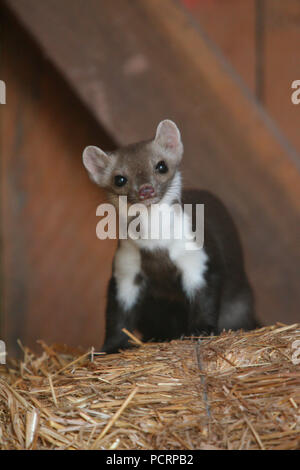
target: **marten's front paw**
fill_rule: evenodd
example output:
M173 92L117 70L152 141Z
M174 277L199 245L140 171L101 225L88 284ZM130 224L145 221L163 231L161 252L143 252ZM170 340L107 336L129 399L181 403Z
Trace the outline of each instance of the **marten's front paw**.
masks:
M119 337L113 337L105 340L105 341L100 351L108 354L117 353L121 350L123 349L127 349L132 346L131 345L128 340L128 336L122 335L122 337L118 336Z

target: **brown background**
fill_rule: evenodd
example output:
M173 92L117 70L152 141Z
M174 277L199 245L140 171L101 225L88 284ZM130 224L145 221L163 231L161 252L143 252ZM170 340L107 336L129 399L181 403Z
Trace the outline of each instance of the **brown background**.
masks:
M221 50L229 62L241 76L244 82L254 94L259 94L263 105L278 124L294 146L300 153L300 134L299 130L300 114L300 107L293 105L290 98L291 94L291 83L300 77L299 65L300 57L299 45L300 41L300 2L296 0L240 0L182 0L187 6L207 34Z
M258 18L257 2L246 0L173 2L114 0L114 2L69 0L8 0L1 5L1 77L7 84L7 104L1 106L1 139L2 333L12 353L19 337L25 345L35 346L37 338L74 345L99 347L103 337L105 294L115 242L96 240L96 207L105 197L88 179L81 162L82 149L89 143L108 148L152 136L159 121L167 117L175 120L181 128L186 149L183 170L185 186L205 187L219 195L230 209L239 227L245 249L247 265L256 294L259 317L264 322L299 322L299 256L298 241L299 219L299 107L291 104L291 82L300 77L300 59L296 44L299 39L300 6L295 2L262 1L263 15Z

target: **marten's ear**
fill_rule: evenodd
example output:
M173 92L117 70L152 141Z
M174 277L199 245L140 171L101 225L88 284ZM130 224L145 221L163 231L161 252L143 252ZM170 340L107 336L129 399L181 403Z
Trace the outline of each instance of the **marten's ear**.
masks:
M159 123L156 131L155 142L157 143L170 154L174 154L177 158L181 158L183 151L183 144L182 144L180 131L174 122L170 120L164 120Z
M83 163L87 170L91 179L100 186L104 185L104 180L105 170L109 163L110 157L103 151L99 148L95 146L89 146L84 149L82 159L83 157Z

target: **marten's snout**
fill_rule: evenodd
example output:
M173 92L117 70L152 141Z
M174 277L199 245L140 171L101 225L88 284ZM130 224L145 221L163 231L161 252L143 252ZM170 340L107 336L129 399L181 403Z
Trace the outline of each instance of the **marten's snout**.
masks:
M154 197L155 193L155 191L152 185L150 184L145 184L141 186L139 190L139 198L142 200L148 199Z

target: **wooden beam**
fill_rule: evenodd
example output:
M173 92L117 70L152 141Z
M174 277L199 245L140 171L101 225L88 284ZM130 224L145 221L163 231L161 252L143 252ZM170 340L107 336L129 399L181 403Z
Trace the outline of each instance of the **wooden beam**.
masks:
M5 0L7 4L37 40L43 52L55 65L102 126L121 144L151 137L159 120L168 117L175 120L182 130L185 147L184 178L186 186L205 187L218 194L225 202L237 220L244 242L248 265L255 288L261 317L271 320L299 320L298 306L300 298L298 279L300 264L298 244L300 187L299 182L300 158L265 112L257 103L215 47L205 36L198 25L179 4L170 0L116 0L109 2L102 0L88 0L84 2L77 0L52 0L41 2L34 0Z

